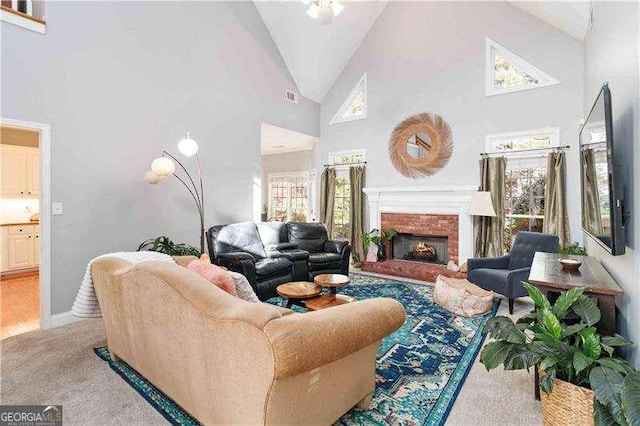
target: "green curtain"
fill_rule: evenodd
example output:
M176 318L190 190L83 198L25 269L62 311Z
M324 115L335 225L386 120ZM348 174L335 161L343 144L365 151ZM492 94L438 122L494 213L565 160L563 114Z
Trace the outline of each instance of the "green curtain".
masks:
M364 216L364 195L363 190L365 179L365 166L351 166L349 170L350 182L350 191L351 207L350 212L352 257L354 266L360 267L362 262L365 258L366 254L364 249L362 240Z
M564 152L551 152L548 158L547 173L545 191L545 212L544 216L543 232L558 235L560 241L561 247L567 246L570 242L568 216L566 194L566 156Z
M597 179L597 173L595 163L595 150L587 148L582 150L581 154L582 168L583 191L582 198L582 223L592 235L603 235L603 229L598 190Z
M333 228L336 182L336 170L333 168L325 168L321 175L320 200L320 208L319 217L320 221L324 223L328 231L329 238L331 238Z
M506 169L506 160L504 157L494 158L489 158L485 157L480 160L480 191L490 191L492 198L493 206L498 217L477 216L477 231L475 245L475 257L498 257L504 254L505 189Z

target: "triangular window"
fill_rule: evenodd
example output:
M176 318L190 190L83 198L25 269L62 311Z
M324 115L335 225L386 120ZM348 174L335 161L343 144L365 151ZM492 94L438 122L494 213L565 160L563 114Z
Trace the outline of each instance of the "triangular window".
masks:
M486 95L488 96L560 84L558 80L552 77L497 43L486 37Z
M331 120L329 124L344 122L355 120L364 119L367 117L367 74L365 73L354 87Z

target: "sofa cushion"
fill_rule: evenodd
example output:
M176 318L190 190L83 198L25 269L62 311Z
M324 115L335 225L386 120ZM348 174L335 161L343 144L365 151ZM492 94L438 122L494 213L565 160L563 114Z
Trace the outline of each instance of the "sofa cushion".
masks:
M334 270L342 268L342 255L335 253L309 253L309 271L328 270Z
M290 242L298 244L299 249L308 251L312 253L322 252L324 248L324 244L328 239L326 227L321 223L295 223L291 222L287 224L288 240Z
M227 274L233 279L238 297L243 300L256 303L260 301L257 296L250 284L245 276L239 273L231 271L227 271Z
M255 265L256 269L256 274L261 278L270 276L275 275L282 275L290 272L292 266L292 262L285 258L267 258L256 261Z
M251 222L244 222L225 225L217 225L213 227L214 253L216 255L223 253L229 253L241 251L249 253L258 258L266 258L266 253L255 223Z
M474 269L469 272L467 277L469 281L485 289L495 291L501 294L504 294L507 281L507 275L512 271L500 269L478 268L479 269Z
M256 224L258 232L264 246L269 248L278 249L277 246L281 243L287 242L287 236L286 223L282 222L261 222Z
M516 236L510 252L510 260L509 269L513 270L527 267L531 267L534 255L536 251L554 253L558 251L558 247L559 239L556 235L524 231L520 231Z
M324 252L320 253L309 253L309 261L313 263L323 263L336 262L340 263L342 260L342 255L337 253L327 253Z
M234 296L238 296L235 285L234 280L229 276L225 270L208 262L197 259L192 261L187 265L187 269L195 272L210 282L226 292Z

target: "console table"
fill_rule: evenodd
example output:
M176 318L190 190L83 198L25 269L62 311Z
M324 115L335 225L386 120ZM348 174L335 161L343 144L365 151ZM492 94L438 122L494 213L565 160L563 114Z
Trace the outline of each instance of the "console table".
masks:
M538 287L548 299L550 293L558 293L576 287L585 287L584 294L596 299L597 304L601 312L601 319L596 325L599 331L606 336L616 333L616 312L615 297L624 293L598 260L592 257L582 256L569 256L550 253L536 252L532 264L528 282ZM578 271L565 271L559 261L563 257L571 257L580 259L582 263ZM538 370L536 365L535 378L535 393L536 399L540 399L540 390L538 380Z
M595 299L601 312L601 320L595 325L602 334L609 335L616 333L616 312L615 297L623 294L622 290L613 279L598 260L592 257L582 256L569 256L581 260L582 264L577 271L568 271L564 270L558 260L565 255L549 253L536 252L533 261L529 277L529 282L537 287L548 297L549 293L556 293L576 287L585 287L585 294Z

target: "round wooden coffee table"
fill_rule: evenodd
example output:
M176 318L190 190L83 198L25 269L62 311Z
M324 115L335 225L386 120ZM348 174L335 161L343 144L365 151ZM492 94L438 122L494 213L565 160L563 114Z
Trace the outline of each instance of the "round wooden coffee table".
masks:
M279 295L287 299L287 308L291 308L294 303L303 307L302 301L307 299L314 298L320 294L322 289L320 286L310 282L299 281L297 282L291 282L279 285L276 290Z
M319 274L314 279L314 283L322 287L328 287L333 295L337 293L337 288L347 286L350 282L349 277L341 274Z
M308 309L313 311L341 305L355 301L353 297L337 294L337 288L347 286L350 282L349 277L341 274L322 274L314 277L314 283L321 287L329 287L330 293L313 299L307 300L305 304Z

